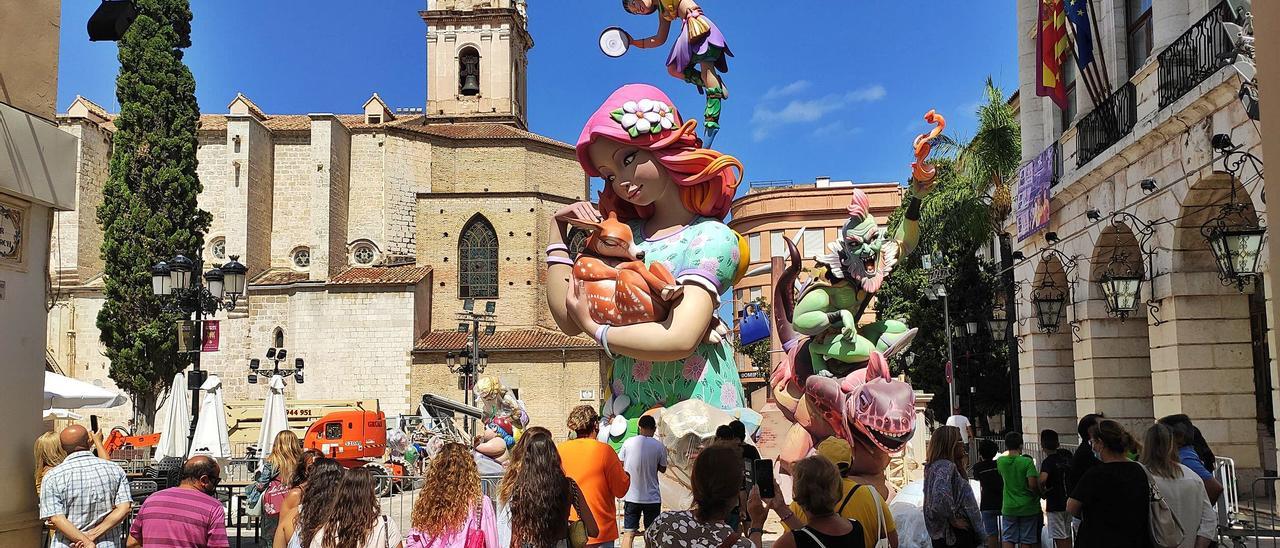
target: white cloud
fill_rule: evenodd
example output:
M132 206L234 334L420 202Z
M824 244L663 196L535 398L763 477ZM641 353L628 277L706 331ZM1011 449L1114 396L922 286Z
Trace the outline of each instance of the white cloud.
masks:
M772 131L784 125L803 124L819 121L831 113L839 111L854 103L874 102L883 99L888 94L882 85L878 84L840 94L830 94L820 98L810 99L793 99L780 108L770 105L763 101L755 107L752 119L754 141L759 142L767 138ZM767 99L770 95L777 97L798 93L809 86L808 81L799 81L779 88L774 88L765 94Z
M761 101L770 100L797 94L808 89L812 84L806 80L799 80L781 87L775 86L766 91Z
M821 138L832 138L856 135L863 130L859 127L849 127L844 120L839 120L816 128L813 132L813 136Z

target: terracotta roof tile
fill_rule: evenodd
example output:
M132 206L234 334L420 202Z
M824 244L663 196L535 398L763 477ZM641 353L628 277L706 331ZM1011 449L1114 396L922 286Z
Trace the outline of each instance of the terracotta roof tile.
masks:
M480 346L485 349L520 349L599 348L596 342L584 336L570 337L558 332L544 329L531 328L505 331L499 331L490 336L481 334L480 339ZM416 352L460 350L469 343L469 333L454 331L433 331L425 334L416 341L415 348Z
M351 267L328 280L330 285L414 285L425 279L432 269L430 266L418 266L413 264L389 267Z
M305 272L299 272L289 268L272 268L265 271L250 281L250 285L268 286L275 285L285 285L309 280L309 274Z
M557 140L511 126L498 123L427 123L425 115L392 121L389 126L417 133L445 138L463 140L514 139L524 139L573 150L571 145Z
M284 115L269 115L261 122L270 131L309 131L311 123L310 116L305 114L286 114ZM226 115L220 114L202 114L200 118L199 131L225 131L227 126ZM382 127L389 124L368 124L364 114L340 114L335 116L349 129L356 129Z

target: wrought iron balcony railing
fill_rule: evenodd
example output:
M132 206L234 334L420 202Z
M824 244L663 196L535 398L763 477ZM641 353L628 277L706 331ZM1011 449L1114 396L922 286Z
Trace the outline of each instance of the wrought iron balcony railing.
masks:
M1136 95L1134 83L1129 82L1115 91L1092 111L1080 120L1077 126L1077 167L1083 166L1120 140L1132 130L1136 122Z
M1231 62L1232 41L1223 25L1223 21L1234 21L1234 16L1227 1L1223 1L1213 8L1202 18L1158 55L1159 97L1159 108L1163 109L1176 101L1207 78Z

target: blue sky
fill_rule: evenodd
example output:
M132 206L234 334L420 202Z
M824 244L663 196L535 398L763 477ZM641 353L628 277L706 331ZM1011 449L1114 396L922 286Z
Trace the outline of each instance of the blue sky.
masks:
M725 78L730 90L716 147L743 160L748 181L787 179L809 180L818 175L858 181L905 180L913 135L924 128L922 114L934 107L949 118L949 134L970 135L984 80L989 74L1008 93L1016 87L1015 13L1010 1L944 2L917 0L772 1L756 0L703 0L704 10L723 30L735 55ZM203 112L222 113L236 92L244 92L269 113L355 112L375 90L394 107L421 106L425 103L425 26L417 14L424 0L333 1L194 0L193 43L185 58L195 74L199 101ZM530 25L536 46L529 53L530 126L533 131L572 143L589 113L616 87L627 82L650 82L668 91L686 117L699 117L703 100L692 87L665 75L666 50L634 50L618 60L601 55L595 43L602 28L618 24L637 36L649 36L657 26L656 18L627 15L616 0L530 0ZM78 93L115 111L114 82L118 67L115 43L90 43L83 28L98 1L64 1L58 107L64 111Z

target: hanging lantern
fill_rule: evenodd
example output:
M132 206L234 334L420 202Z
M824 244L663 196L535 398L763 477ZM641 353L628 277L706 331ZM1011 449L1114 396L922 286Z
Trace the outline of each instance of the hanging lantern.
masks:
M1103 275L1100 283L1109 315L1123 319L1138 309L1142 276L1131 272L1116 274L1109 272Z
M1004 342L1007 337L1008 322L1004 305L999 303L992 309L992 315L987 321L993 341L998 342Z
M1066 299L1065 294L1052 279L1045 279L1040 286L1033 291L1031 301L1036 314L1039 331L1046 333L1055 333L1059 329Z
M1246 208L1245 204L1229 204L1224 206L1219 216L1212 219L1202 227L1202 233L1205 237L1214 256L1219 272L1219 277L1225 285L1236 285L1240 292L1260 275L1258 264L1266 235L1266 229L1250 221L1243 214Z

